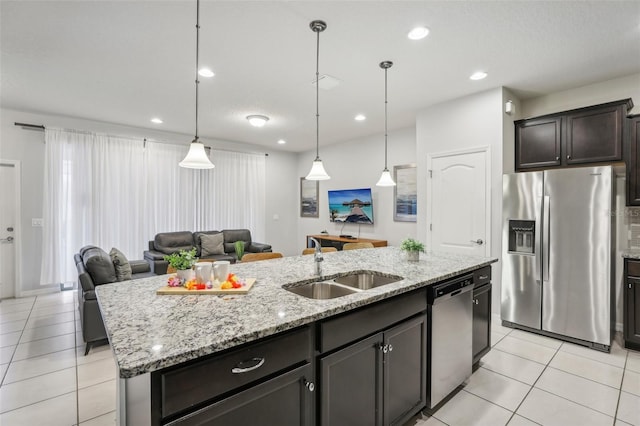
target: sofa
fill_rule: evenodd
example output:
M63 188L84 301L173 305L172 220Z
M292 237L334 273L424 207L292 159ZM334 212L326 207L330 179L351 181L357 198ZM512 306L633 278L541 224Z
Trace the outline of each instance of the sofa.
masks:
M144 251L144 259L151 265L151 271L159 276L167 273L168 262L164 260L164 256L183 250L190 250L196 247L196 255L199 259L210 261L227 260L233 263L237 261L235 250L235 243L242 240L245 244L245 253L272 252L271 245L252 241L251 232L247 229L232 229L219 231L203 231L195 232L185 231L158 233L153 240L149 242L149 250Z
M107 343L107 335L96 297L95 290L96 286L131 279L136 279L150 276L154 276L148 263L144 260L138 260L128 261L120 252L113 248L110 254L98 247L89 245L81 248L74 258L78 275L78 306L83 338L86 344L85 355L89 353L91 347L103 343ZM118 254L111 256L116 250Z

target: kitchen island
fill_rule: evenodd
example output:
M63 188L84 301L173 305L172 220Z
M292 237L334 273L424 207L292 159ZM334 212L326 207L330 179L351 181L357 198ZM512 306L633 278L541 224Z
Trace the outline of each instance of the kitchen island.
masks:
M255 277L257 281L248 294L219 296L203 295L156 295L156 290L166 284L167 275L99 286L96 293L119 373L118 394L118 419L121 425L163 424L179 420L181 415L206 406L205 401L194 402L182 395L190 395L190 390L207 393L199 388L211 373L223 380L223 373L217 371L215 366L224 364L226 355L233 356L238 351L250 352L252 346L263 344L269 351L272 338L274 346L285 347L291 356L291 369L306 368L302 385L313 392L316 370L314 357L326 350L315 346L318 341L325 345L328 352L340 349L340 342L332 345L323 341L317 326L334 317L339 319L349 312L363 312L364 307L383 307L374 314L373 321L365 316L360 320L373 323L395 309L411 305L416 291L450 278L475 271L498 260L494 258L483 258L440 253L428 253L418 262L408 262L404 253L394 247L324 254L323 277L334 277L357 271L374 271L383 275L404 277L401 281L332 299L322 300L309 299L282 289L283 285L314 280L314 256L298 256L259 262L232 265L231 271L243 278ZM232 389L224 387L213 392L208 402L213 403L222 398L235 398ZM267 369L264 378L278 380L275 374L288 369L285 364L272 370ZM251 390L253 382L244 379L233 385L236 390ZM177 399L186 399L172 408L167 394L176 388ZM260 366L242 364L243 371L260 371ZM313 424L315 417L312 411L303 415ZM383 303L396 303L387 309Z

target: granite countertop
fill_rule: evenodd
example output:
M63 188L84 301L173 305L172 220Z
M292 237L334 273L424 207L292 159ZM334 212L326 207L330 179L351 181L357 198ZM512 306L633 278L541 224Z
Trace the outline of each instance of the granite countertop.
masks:
M640 259L640 249L626 249L628 250L623 250L621 253L623 258L634 259Z
M441 253L421 254L420 262L407 262L405 253L395 247L324 253L323 276L328 277L359 270L372 270L388 275L401 275L405 280L349 295L327 300L311 300L280 288L284 284L314 279L314 257L310 255L231 265L231 271L241 278L257 277L257 281L247 295L156 295L156 290L166 285L168 275L153 277L98 286L96 292L105 325L121 378L129 378L194 359L302 325L428 285L492 263L498 259Z

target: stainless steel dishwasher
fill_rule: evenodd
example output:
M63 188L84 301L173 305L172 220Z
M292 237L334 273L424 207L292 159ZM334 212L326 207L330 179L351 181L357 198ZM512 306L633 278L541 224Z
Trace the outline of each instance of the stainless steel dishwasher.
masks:
M432 409L472 374L472 336L473 306L472 301L473 275L469 274L432 286L428 292L428 319L429 327L428 340L429 344L428 359L428 382L427 407Z

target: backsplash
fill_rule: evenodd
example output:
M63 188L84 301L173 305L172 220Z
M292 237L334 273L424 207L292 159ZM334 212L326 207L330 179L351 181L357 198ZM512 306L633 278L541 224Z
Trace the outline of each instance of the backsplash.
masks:
M628 225L628 234L627 238L628 244L628 248L633 249L640 249L640 207L625 207L624 222L627 227Z

